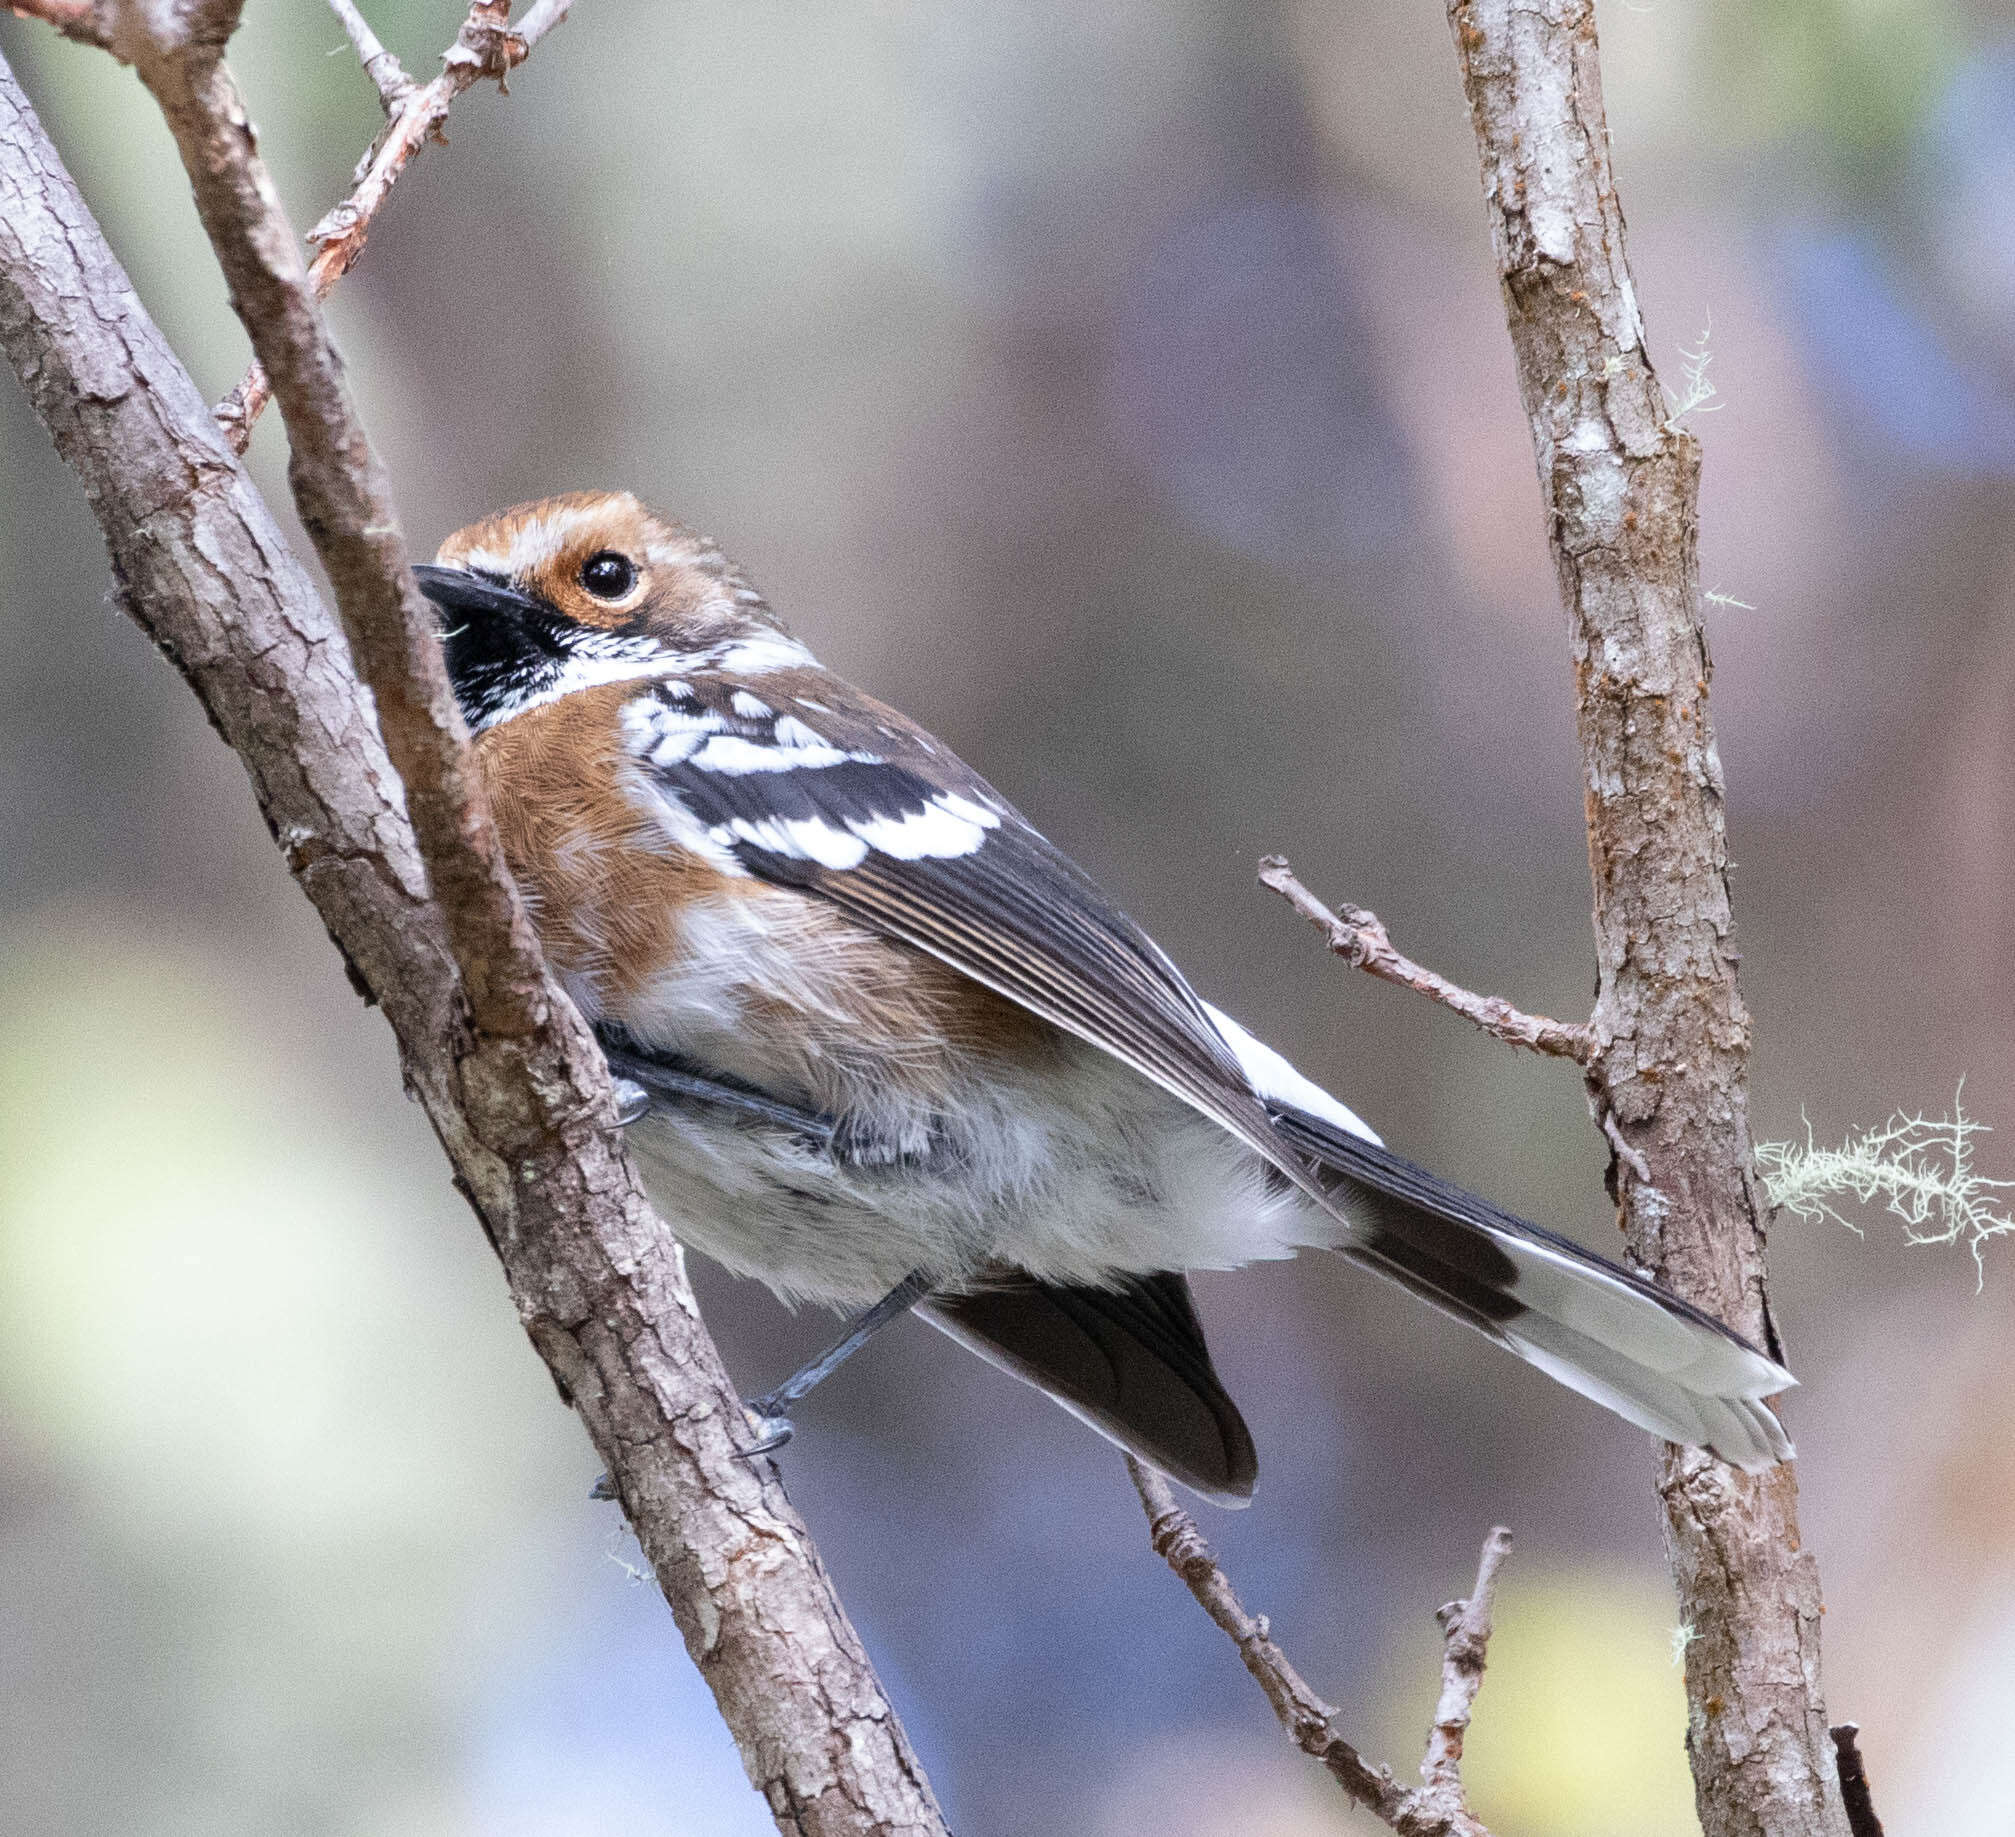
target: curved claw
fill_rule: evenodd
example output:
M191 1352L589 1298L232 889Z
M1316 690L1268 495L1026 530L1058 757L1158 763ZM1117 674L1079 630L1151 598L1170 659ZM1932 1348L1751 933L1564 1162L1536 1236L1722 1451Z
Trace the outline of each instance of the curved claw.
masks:
M619 1496L611 1474L605 1471L593 1482L588 1496L592 1501L603 1502L616 1501Z
M622 1075L615 1075L612 1079L616 1108L616 1120L619 1126L627 1127L647 1115L652 1107L651 1094L640 1084Z
M743 1405L755 1431L755 1440L742 1451L747 1457L765 1454L785 1446L794 1436L795 1426L790 1418L782 1414L766 1398Z

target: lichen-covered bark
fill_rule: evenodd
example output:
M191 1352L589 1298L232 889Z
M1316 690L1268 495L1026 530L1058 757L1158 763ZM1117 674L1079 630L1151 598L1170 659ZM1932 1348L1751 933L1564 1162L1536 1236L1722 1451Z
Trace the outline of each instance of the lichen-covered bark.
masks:
M515 1033L480 1028L439 902L431 894L400 789L343 636L219 432L198 391L147 315L4 63L0 61L0 346L94 507L124 605L184 676L251 776L262 815L363 989L382 1004L399 1040L404 1070L498 1250L527 1331L570 1397L611 1473L685 1638L781 1830L813 1837L934 1837L945 1828L917 1761L770 1463L742 1457L740 1408L697 1313L676 1243L646 1205L609 1116L606 1075L579 1018L544 978L509 965L487 1002L530 1023ZM488 906L460 927L462 943L501 913L500 952L514 940L509 907Z
M1595 1106L1630 1152L1612 1159L1610 1180L1632 1257L1669 1287L1777 1351L1765 1287L1764 1240L1746 1108L1750 1020L1737 988L1720 767L1709 714L1710 655L1700 618L1696 558L1699 446L1671 417L1644 343L1609 158L1591 0L1451 0L1449 12L1479 146L1489 221L1570 631L1594 888L1599 980L1588 1081ZM1750 1478L1700 1454L1665 1447L1659 1473L1670 1557L1691 1639L1685 1661L1697 1806L1706 1837L1847 1837L1819 1678L1820 1591L1816 1565L1798 1540L1795 1467Z

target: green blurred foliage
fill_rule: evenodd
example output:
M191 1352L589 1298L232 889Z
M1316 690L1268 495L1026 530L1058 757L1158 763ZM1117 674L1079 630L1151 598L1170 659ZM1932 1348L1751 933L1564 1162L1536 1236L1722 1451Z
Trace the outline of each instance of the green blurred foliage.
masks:
M1716 0L1712 9L1715 106L1736 139L1751 146L1804 141L1839 179L1858 192L1880 192L1897 181L1925 110L1965 50L1970 38L1942 0Z

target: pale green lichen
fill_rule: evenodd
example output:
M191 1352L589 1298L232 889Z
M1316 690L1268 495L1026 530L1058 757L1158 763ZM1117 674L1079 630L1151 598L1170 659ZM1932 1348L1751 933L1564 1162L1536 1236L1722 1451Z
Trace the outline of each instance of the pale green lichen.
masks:
M1682 388L1677 394L1660 384L1669 411L1665 425L1669 430L1677 431L1688 414L1714 412L1724 405L1709 374L1712 359L1711 342L1712 325L1710 314L1694 349L1680 348Z
M1861 1235L1861 1228L1835 1208L1838 1200L1865 1206L1878 1202L1901 1222L1911 1244L1967 1244L1984 1284L1983 1248L1989 1239L2015 1231L2000 1194L2015 1188L2015 1180L1987 1178L1974 1169L1972 1138L1990 1132L1989 1126L1967 1116L1956 1095L1950 1118L1895 1113L1885 1125L1851 1135L1836 1149L1816 1145L1808 1120L1805 1143L1769 1142L1757 1146L1757 1167L1771 1204L1811 1223L1830 1218Z

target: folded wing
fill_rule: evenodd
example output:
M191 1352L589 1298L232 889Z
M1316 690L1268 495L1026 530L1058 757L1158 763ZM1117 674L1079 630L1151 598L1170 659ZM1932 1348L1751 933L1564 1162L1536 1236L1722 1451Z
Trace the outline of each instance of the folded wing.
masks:
M1235 1134L1309 1198L1332 1247L1391 1278L1641 1427L1755 1470L1790 1456L1790 1443L1762 1399L1792 1386L1789 1373L1716 1321L1628 1272L1437 1179L1387 1151L1354 1115L1198 998L1164 954L1072 863L974 772L913 724L820 669L735 679L704 671L656 686L627 710L634 760L676 834L727 868L825 898L864 926L921 950L1123 1061ZM1039 1294L993 1304L1001 1324L988 1338L969 1309L962 1331L1124 1441L1108 1403L1075 1399L1027 1351L1053 1329L1056 1348L1084 1349L1057 1325L1072 1309ZM1114 1345L1110 1320L1091 1333L1083 1302L1070 1331ZM938 1309L939 1324L961 1331L956 1309Z

